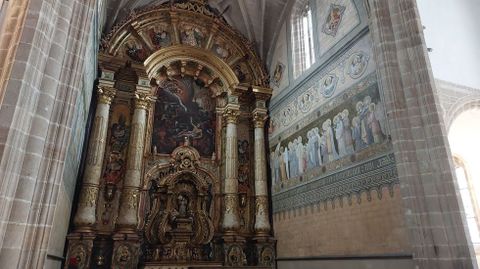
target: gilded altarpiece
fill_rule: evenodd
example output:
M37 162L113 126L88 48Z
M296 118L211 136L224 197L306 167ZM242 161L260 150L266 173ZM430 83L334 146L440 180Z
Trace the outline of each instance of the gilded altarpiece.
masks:
M266 103L271 96L266 73L251 44L233 29L212 9L203 1L175 2L140 10L113 28L102 41L99 63L102 71L98 87L99 98L88 146L87 156L96 156L94 162L87 162L80 192L80 201L68 240L66 268L189 268L201 266L209 268L253 266L267 268L273 266L275 255L268 204L265 126L267 115Z

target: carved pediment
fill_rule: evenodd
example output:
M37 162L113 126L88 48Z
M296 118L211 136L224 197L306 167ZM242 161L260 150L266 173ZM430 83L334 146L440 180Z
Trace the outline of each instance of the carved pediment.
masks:
M186 139L185 145L178 147L173 151L171 155L172 159L170 161L171 165L175 168L176 171L187 170L196 170L199 166L200 159L200 155L198 151L193 147L189 146L188 139Z

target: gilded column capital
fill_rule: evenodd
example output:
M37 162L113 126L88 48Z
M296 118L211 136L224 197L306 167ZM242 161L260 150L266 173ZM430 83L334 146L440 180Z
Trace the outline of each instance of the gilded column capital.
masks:
M150 108L151 104L153 101L153 99L151 95L146 93L140 93L136 92L134 97L135 99L135 108L138 109L142 109L146 110Z
M107 104L107 105L111 104L112 101L116 94L116 89L112 87L104 86L100 85L99 87L98 85L98 103L103 104Z
M268 119L268 115L263 111L255 111L252 113L252 117L255 129L256 128L263 128L265 125L266 120Z
M240 115L240 113L239 109L230 108L226 108L223 113L223 117L225 117L227 121L227 123L231 123L236 124Z

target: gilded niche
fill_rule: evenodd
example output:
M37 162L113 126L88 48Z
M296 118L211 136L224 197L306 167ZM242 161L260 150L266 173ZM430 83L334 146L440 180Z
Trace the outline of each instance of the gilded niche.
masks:
M145 257L148 262L188 262L211 261L213 248L211 243L214 233L214 226L212 221L211 210L213 202L212 180L206 171L202 171L198 164L200 156L196 150L189 146L188 137L184 145L176 149L172 155L171 164L156 170L145 191L145 234L147 251Z

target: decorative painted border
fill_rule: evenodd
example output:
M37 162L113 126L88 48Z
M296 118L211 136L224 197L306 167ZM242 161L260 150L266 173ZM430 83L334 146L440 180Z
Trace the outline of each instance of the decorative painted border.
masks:
M347 197L350 204L353 196L357 196L357 202L360 202L360 197L363 192L367 193L368 197L371 197L371 191L376 189L380 199L382 194L381 189L385 187L389 188L391 196L393 193L393 186L399 183L393 152L388 154L331 174L291 189L272 195L273 213L276 213L306 206L323 202L333 201L339 198Z

